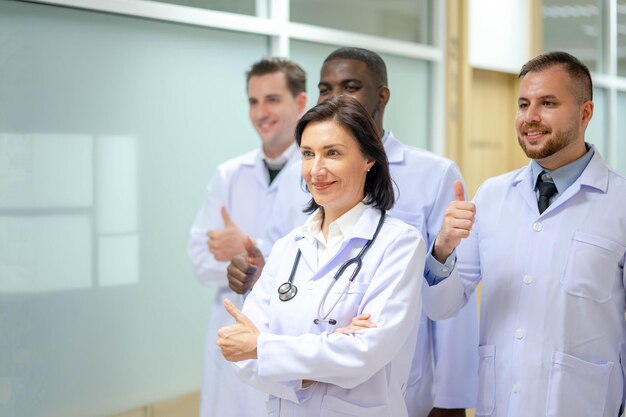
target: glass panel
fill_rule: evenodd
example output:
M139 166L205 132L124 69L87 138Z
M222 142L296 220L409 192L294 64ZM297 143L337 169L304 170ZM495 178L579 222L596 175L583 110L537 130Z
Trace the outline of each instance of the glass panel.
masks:
M617 71L619 76L626 77L626 1L621 0L617 4L617 51L618 67Z
M609 52L604 50L603 31L604 0L543 0L544 51L560 50L567 51L583 61L592 72L608 72L603 63L604 54Z
M266 37L30 3L0 1L1 68L0 99L0 416L102 417L200 389L203 349L212 290L197 285L185 253L187 233L217 163L258 146L258 137L248 121L244 73L252 62L268 53Z
M426 149L431 149L431 129L434 112L431 99L433 93L432 89L433 85L431 69L432 65L425 61L381 54L387 65L388 70L389 86L392 94L385 111L385 128L393 131L397 138L405 144Z
M608 122L607 119L607 100L608 94L606 89L594 88L593 92L594 112L593 116L587 128L585 135L585 141L594 145L603 157L608 161L607 146L607 136L606 127Z
M394 135L405 144L418 147L427 148L430 144L429 140L431 121L433 117L431 102L431 77L430 64L424 61L394 56L386 54L380 54L387 64L388 81L391 92L391 97L385 111L384 128L393 131ZM293 40L291 44L291 57L303 67L307 74L308 105L312 106L318 101L317 87L321 67L324 60L336 47L332 46Z
M290 21L367 34L425 44L433 44L432 28L433 16L433 0L344 0L340 1L332 0L290 0Z
M174 4L199 8L249 15L254 16L256 13L256 6L257 0L152 0L158 2Z
M626 92L618 92L618 118L617 116L618 123L617 128L618 134L618 138L616 142L616 148L613 152L617 155L617 163L615 167L621 174L626 176L626 141L624 141L624 132L626 132Z

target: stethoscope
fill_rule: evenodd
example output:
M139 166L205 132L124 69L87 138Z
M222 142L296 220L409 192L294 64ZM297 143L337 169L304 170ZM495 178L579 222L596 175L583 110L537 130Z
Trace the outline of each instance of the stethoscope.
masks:
M358 274L362 266L362 259L372 245L380 231L384 222L385 215L385 211L381 211L381 215L376 229L372 239L368 240L357 256L350 259L340 266L330 283L323 296L318 307L318 318L314 319L314 324L319 324L323 322L327 322L332 325L336 325L336 320L332 319L327 319L338 303L348 290L350 285ZM291 300L296 296L298 290L295 284L293 284L294 277L298 266L302 251L298 250L288 281L280 285L278 289L279 299L284 302ZM336 300L325 315L322 309L331 290L344 272L351 264L356 266L345 286L341 294Z

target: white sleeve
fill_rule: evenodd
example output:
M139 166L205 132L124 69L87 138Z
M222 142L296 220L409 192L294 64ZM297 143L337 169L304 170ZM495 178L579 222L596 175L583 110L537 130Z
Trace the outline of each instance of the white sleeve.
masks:
M200 208L197 213L189 234L187 249L187 253L193 267L194 272L199 282L205 285L227 286L226 273L227 263L217 261L208 249L208 241L207 232L210 230L218 230L224 227L220 212L221 207L225 205L226 195L225 185L226 181L219 169L213 178L211 183L207 188L207 192Z
M420 275L424 265L425 244L419 233L413 229L408 230L386 247L377 267L375 279L371 281L357 313L368 312L377 327L349 336L335 333L309 334L298 336L288 336L264 333L260 337L258 343L258 377L269 382L308 379L331 384L350 389L364 383L393 359L418 326L421 308L420 295L420 281L414 278Z

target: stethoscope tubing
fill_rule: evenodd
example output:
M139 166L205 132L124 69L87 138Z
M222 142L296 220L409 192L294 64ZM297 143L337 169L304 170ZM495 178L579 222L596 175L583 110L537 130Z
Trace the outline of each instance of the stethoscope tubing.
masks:
M336 324L336 320L327 319L339 302L347 292L351 284L361 270L363 257L368 251L377 237L382 227L386 214L384 210L381 210L381 215L372 239L368 240L357 256L350 259L340 266L340 267L334 275L322 298L318 306L318 317L314 321L316 325L322 322L328 322L333 325ZM288 281L280 285L278 289L279 299L285 302L294 298L297 293L297 288L293 283L301 255L300 249L298 249L290 274ZM355 269L346 284L341 294L335 301L326 314L322 312L323 307L331 290L348 267L356 262Z

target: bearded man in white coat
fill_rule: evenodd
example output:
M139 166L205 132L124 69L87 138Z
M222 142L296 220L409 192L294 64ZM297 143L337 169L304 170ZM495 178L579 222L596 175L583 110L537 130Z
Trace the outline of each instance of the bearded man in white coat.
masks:
M464 201L462 187L457 184L457 200L450 203L445 220L430 257L424 292L424 308L433 319L445 318L460 308L479 282L483 281L480 326L480 378L477 415L503 417L531 416L586 417L614 417L622 414L624 405L624 358L626 339L624 316L626 308L626 179L607 166L596 148L585 141L585 131L593 115L592 80L587 66L566 52L550 52L532 59L522 67L516 126L518 141L531 162L524 168L487 180L479 189L472 203Z
M267 239L267 220L272 212L274 200L285 176L285 167L300 160L299 153L294 141L294 129L306 106L306 77L304 71L292 61L278 58L267 58L254 63L246 75L250 121L261 139L261 147L223 163L218 168L208 188L206 196L197 214L191 229L188 245L188 255L192 263L197 279L203 284L216 289L206 341L201 398L201 417L254 417L265 408L266 396L238 380L231 367L222 357L216 345L217 330L229 322L229 318L222 306L224 298L231 299L240 309L244 298L230 289L226 274L226 267L233 256L243 252L245 242L250 241L269 251L272 242Z

